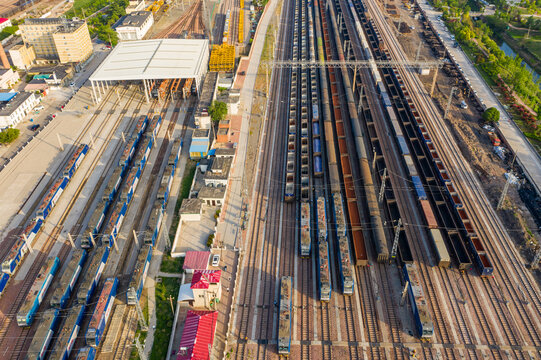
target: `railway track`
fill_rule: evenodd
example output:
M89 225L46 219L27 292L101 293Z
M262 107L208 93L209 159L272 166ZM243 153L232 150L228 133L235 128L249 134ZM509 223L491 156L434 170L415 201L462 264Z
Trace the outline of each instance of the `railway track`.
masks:
M294 214L294 208L281 202L283 187L280 173L271 170L285 168L285 158L280 151L285 145L284 134L286 130L285 122L281 121L284 117L284 108L280 102L287 102L289 82L289 70L280 70L273 73L271 87L276 96L269 98L268 115L260 142L261 148L257 162L257 172L255 180L250 212L251 216L245 243L244 266L239 284L241 291L236 306L233 335L238 338L234 354L235 359L242 359L252 353L247 343L253 334L260 337L255 351L258 358L266 358L268 343L265 339L273 339L275 335L275 318L277 314L277 289L276 279L283 275L294 275L290 266L294 263L290 257L291 251L283 250L295 245L293 241L294 235L290 217ZM285 46L275 55L282 59L289 50L290 41L287 32L282 32L279 39ZM289 18L291 3L285 2L285 17ZM255 332L257 321L261 320L259 331ZM260 293L263 288L263 293L272 295L261 298ZM275 264L285 262L284 266L279 269ZM285 273L289 267L291 273ZM269 302L274 298L273 305Z
M18 327L13 320L16 316L16 312L24 299L39 270L49 255L52 248L55 244L63 229L63 225L70 212L84 187L89 176L99 163L101 155L106 147L101 147L98 152L88 171L84 181L80 183L75 193L59 221L47 239L42 249L34 261L32 266L20 286L15 301L11 303L9 312L3 316L5 316L0 329L0 345L4 346L4 340L6 340L6 334L9 330L10 336L7 338L16 337L14 349L11 353L11 357L21 358L24 353L26 347L29 346L35 326L22 328ZM58 256L61 262L64 262L70 252L71 247L64 242L59 252ZM98 129L98 133L100 133L114 113L109 113ZM122 116L118 116L112 129L116 129L122 121ZM130 97L124 109L127 109L135 97L135 93ZM115 131L108 132L106 142L111 139ZM78 222L87 214L83 211ZM119 99L117 98L115 105L120 103ZM126 94L125 90L122 95Z

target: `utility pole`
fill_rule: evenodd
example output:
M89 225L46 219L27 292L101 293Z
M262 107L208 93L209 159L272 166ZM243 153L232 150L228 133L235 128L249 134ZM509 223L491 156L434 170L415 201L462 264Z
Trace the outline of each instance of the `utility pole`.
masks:
M383 174L381 181L381 185L378 197L378 202L381 203L383 199L385 187L385 183L387 175L387 168L385 168Z
M90 140L91 148L94 148L95 146L93 135L94 134L90 134Z
M171 295L169 295L169 297L171 308L171 309L174 316L175 310L174 312L173 299Z
M434 73L433 79L431 87L430 96L433 97L433 94L435 86L438 73L438 67L436 67Z
M136 344L137 352L138 350L139 358L142 360L147 360L147 358L144 352L144 350L140 342L140 341L138 336L135 340Z
M409 284L409 281L406 281L404 288L401 295L400 306L403 306L404 304L407 293L408 288Z
M59 133L55 134L57 135L58 143L59 141L59 146L61 151L64 151L63 143L62 143Z
M89 232L89 236L93 247L94 248L96 247L96 243L93 235L92 232Z
M449 111L452 100L453 95L455 90L457 90L457 88L453 86L451 89L447 104L444 114L444 117L442 118L446 119Z
M138 236L137 235L135 231L136 230L132 230L133 232L134 240L138 248L139 248L140 245L139 244Z
M497 210L501 210L503 206L503 204L507 194L510 182L510 178L509 176L505 184L501 195L497 205Z
M135 303L138 319L139 323L142 331L148 331L148 326L141 307L140 304L139 299L138 301L137 298Z
M392 259L396 258L398 243L402 222L401 218L399 218L397 225L395 228L395 235L393 243L393 245L391 253L391 259Z
M363 110L363 103L364 89L364 85L362 85L360 89L359 103L358 108L358 113L361 113Z
M123 142L125 143L126 142L126 138L125 137L124 132L121 132L121 137Z
M541 246L537 251L535 256L530 266L533 269L537 269L539 265L539 263L541 259Z
M373 155L372 168L374 171L376 163L376 159L377 155L375 147L373 147Z
M23 233L23 238L30 253L32 254L33 252L32 246L31 245L26 234Z
M415 61L418 61L419 59L421 48L422 42L419 42L419 44L417 50Z
M71 244L71 246L75 249L76 247L72 236L68 231L68 238Z

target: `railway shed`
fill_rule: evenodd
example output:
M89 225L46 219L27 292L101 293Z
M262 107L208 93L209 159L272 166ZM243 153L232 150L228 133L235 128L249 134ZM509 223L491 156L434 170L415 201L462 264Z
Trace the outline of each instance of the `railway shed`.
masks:
M207 70L209 58L209 44L207 39L155 39L125 42L121 42L117 45L90 77L94 102L98 103L113 82L141 82L148 103L153 92L173 90L177 90L181 81L187 86L194 84L198 94L201 90L203 78Z

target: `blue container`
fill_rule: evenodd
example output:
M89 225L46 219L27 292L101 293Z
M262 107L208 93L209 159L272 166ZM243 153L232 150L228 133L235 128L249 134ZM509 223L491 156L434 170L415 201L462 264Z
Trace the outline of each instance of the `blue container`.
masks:
M313 122L313 127L312 132L314 137L319 136L320 136L320 132L319 123L317 122Z
M321 156L315 156L314 159L313 164L314 162L314 173L317 177L318 176L322 175L322 161Z
M313 142L313 150L314 154L321 154L321 143L320 139L314 139Z
M416 193L419 200L427 200L427 196L421 181L419 177L417 176L412 176L412 181L415 188Z
M410 153L406 142L403 136L399 135L400 136L397 136L398 141L401 151L402 155L410 155Z

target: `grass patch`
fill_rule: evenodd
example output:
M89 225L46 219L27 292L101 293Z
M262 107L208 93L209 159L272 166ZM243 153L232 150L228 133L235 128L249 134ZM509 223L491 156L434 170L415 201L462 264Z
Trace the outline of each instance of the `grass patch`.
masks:
M175 305L180 285L179 280L175 278L162 278L162 282L156 284L156 311L157 323L154 335L154 340L152 350L150 357L151 360L160 360L166 358L167 352L174 319L174 311L172 311L171 306L170 295L172 298L173 307Z
M182 265L183 267L184 258L182 257L174 258L170 256L170 251L168 251L168 253L163 255L161 264L160 269L161 272L172 273L181 273L183 272Z
M189 160L186 164L184 175L181 184L179 195L176 202L175 209L171 226L169 230L170 244L174 243L173 242L180 219L179 212L181 206L182 200L189 197L192 182L195 175L196 167L196 161Z

